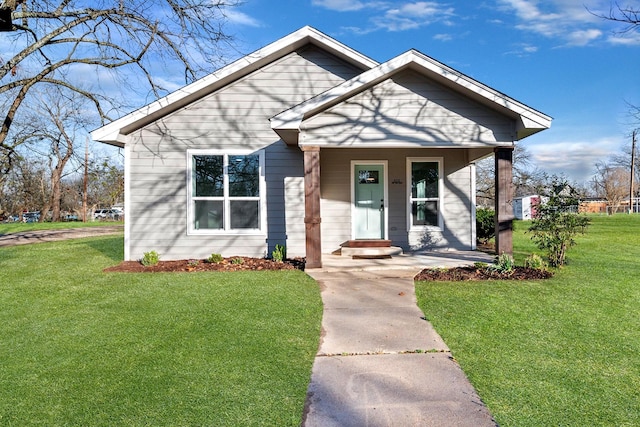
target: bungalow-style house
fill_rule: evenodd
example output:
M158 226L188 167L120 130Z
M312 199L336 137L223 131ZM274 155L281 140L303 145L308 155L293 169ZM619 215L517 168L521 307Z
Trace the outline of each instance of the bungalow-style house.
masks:
M92 132L94 140L125 148L125 260L139 259L144 252L155 250L165 259L205 258L211 254L263 257L271 253L276 244L286 245L288 256L306 256L308 268L321 266L323 253L332 253L344 245L388 242L406 251L475 249L475 161L494 153L496 161L496 206L497 250L511 252L511 164L514 142L550 127L551 118L413 49L381 64L310 27L305 27L161 99Z

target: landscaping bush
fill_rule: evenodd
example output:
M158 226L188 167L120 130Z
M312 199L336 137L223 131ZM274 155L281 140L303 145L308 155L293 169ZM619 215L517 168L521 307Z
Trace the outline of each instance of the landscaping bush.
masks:
M503 253L495 258L494 264L490 265L488 268L493 271L506 274L513 272L515 266L515 262L513 258L509 253Z
M208 258L208 262L212 264L217 264L222 262L223 260L223 258L221 254L216 253L212 253Z
M545 250L550 267L558 267L566 263L566 253L568 249L576 244L574 237L579 233L583 235L590 221L586 216L575 213L570 208L577 204L577 198L575 192L567 182L560 179L554 179L548 201L539 206L529 230L532 234L531 238L537 245L539 249Z
M274 249L272 252L272 259L277 262L282 262L286 257L286 248L284 245L276 244Z
M529 268L541 270L546 270L547 266L546 262L539 255L535 254L530 254L524 261L524 267Z
M143 257L140 261L142 265L147 266L152 266L158 264L159 260L159 254L155 251L152 251L148 252L144 252Z
M480 242L485 243L495 236L495 213L492 209L479 208L476 212L476 226L477 240Z

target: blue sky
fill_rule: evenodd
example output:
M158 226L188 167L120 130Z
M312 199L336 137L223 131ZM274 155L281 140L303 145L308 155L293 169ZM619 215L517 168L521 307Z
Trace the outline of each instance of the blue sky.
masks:
M550 173L562 173L579 182L588 181L593 174L595 163L620 150L630 139L629 135L634 126L628 114L628 103L640 106L640 32L619 33L626 27L596 17L586 9L599 13L609 13L611 2L601 0L545 0L413 1L317 0L247 0L241 7L228 10L228 32L234 35L239 50L248 54L307 24L382 63L410 49L416 49L554 118L551 129L523 140L537 166Z

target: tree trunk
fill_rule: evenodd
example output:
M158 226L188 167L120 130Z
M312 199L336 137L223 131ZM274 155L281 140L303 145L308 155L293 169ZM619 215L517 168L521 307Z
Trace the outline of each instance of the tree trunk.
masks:
M53 170L51 176L51 185L52 189L51 200L52 222L56 222L60 221L60 213L61 191L61 179L62 171L66 162L66 161L58 163Z

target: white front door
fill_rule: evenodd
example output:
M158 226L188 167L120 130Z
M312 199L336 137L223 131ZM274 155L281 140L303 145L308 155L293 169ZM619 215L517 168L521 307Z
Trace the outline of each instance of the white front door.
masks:
M354 239L386 239L386 188L385 163L381 162L352 162L352 179L353 183L352 202L352 212L353 234Z

